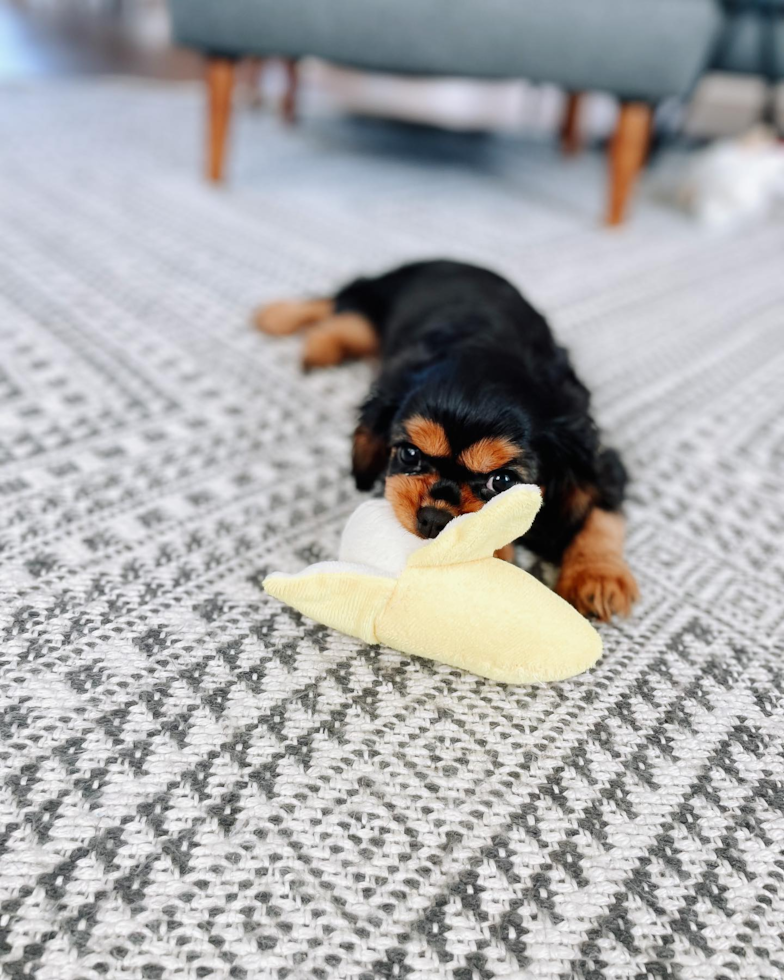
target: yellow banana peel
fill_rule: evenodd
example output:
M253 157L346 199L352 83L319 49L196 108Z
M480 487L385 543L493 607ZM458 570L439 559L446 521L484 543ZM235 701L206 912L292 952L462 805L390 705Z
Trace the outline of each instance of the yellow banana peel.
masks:
M567 679L591 667L602 653L602 641L596 630L575 609L527 572L494 556L495 551L527 532L542 504L539 488L530 484L511 488L485 505L480 511L453 519L436 538L425 543L400 527L391 514L388 523L378 517L386 501L369 502L358 509L376 507L347 527L341 549L355 560L317 563L294 575L273 572L263 582L264 590L310 618L352 636L459 668L496 681L515 684ZM383 555L386 541L395 556Z

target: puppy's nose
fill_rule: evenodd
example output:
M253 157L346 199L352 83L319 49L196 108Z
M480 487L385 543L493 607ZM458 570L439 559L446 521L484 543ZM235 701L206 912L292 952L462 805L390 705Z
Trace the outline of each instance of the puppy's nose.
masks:
M419 509L417 515L417 531L420 536L426 538L435 538L451 519L453 515L442 509L427 506Z

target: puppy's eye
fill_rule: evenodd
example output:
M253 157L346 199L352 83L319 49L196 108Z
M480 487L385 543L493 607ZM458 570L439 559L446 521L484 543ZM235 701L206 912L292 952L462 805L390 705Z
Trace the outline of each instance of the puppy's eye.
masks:
M407 468L415 468L422 462L422 454L417 448L409 445L405 445L398 448L397 452L400 463Z
M487 490L493 495L497 495L508 489L515 484L520 482L517 474L507 470L493 474L488 480L486 486Z

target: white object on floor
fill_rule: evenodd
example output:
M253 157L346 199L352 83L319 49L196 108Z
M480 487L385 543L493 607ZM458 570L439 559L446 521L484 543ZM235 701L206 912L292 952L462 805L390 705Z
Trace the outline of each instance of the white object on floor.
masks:
M426 539L419 538L402 526L395 515L391 505L385 498L368 500L357 508L346 523L341 538L338 558L340 562L353 563L372 567L395 577L401 574L410 555L427 543Z
M784 199L784 146L765 127L757 127L741 139L719 141L696 156L679 191L679 203L694 215L700 222L713 227L727 227L763 214L770 209L777 199Z

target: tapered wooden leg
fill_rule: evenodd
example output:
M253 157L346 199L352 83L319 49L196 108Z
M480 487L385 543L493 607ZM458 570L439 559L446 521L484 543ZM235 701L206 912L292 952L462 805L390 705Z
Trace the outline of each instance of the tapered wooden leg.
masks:
M285 73L285 88L281 103L280 110L282 119L288 124L292 124L296 121L298 82L298 68L296 59L292 58L286 58L283 62Z
M211 182L219 182L223 181L226 143L231 113L232 99L235 71L234 60L212 56L207 62L208 116L207 177Z
M567 98L560 136L562 152L566 155L575 155L581 148L581 139L579 127L579 120L580 108L583 98L582 93L573 92L567 94Z
M646 157L651 134L652 110L648 104L640 102L625 102L621 104L616 130L609 147L609 201L606 221L609 226L617 226L623 222L629 199L635 183Z

